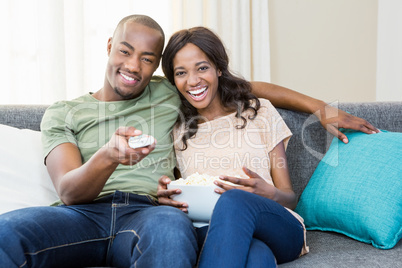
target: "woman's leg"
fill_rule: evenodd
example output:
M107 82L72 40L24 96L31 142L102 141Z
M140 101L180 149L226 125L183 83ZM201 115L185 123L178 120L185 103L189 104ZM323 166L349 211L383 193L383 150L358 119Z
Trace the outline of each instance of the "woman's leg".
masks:
M298 220L288 211L284 207L269 199L240 190L231 190L222 194L215 207L211 220L211 222L204 246L201 252L199 266L202 267L245 267L253 237L264 242L272 251L278 263L288 262L298 257L301 251L304 240L304 235L302 226Z
M247 258L247 262L246 267L249 268L273 268L277 267L277 265L275 257L273 253L269 247L263 242L260 240L253 238L251 242L249 253Z
M116 234L108 254L109 264L116 267L194 267L198 251L196 236L192 223L185 213L176 208L165 206L155 206L144 208L136 213L126 213L129 208L131 203L137 205L143 202L149 202L148 197L131 195L128 205L117 208L116 213L117 217L116 224Z

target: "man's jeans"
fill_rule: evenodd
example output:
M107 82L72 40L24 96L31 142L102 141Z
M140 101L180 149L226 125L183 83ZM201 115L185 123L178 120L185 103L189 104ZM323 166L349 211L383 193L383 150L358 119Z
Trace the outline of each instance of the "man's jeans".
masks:
M136 267L193 267L196 261L198 249L195 231L191 222L185 214L176 208L165 206L160 206L149 197L125 193L117 191L112 195L100 199L90 204L68 206L28 208L14 211L0 215L0 267L72 267L95 266Z
M301 252L304 241L304 231L301 223L288 211L284 207L272 200L241 190L231 190L222 194L214 209L205 243L201 251L199 266L200 268L209 267L226 267L231 268L240 267L276 267L276 263L288 262L297 258ZM197 230L201 238L202 233L201 230Z

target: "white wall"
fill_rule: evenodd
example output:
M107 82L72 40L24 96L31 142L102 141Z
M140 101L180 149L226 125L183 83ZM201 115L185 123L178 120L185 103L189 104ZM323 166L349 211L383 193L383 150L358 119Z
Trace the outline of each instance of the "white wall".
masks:
M377 52L377 77L376 100L378 101L397 100L402 101L402 15L402 1L398 0L380 0L378 8L378 29Z
M377 34L378 0L269 0L271 59L271 82L282 85L328 102L337 101L376 101L377 49ZM398 88L388 86L388 94L380 100L402 100L401 93Z

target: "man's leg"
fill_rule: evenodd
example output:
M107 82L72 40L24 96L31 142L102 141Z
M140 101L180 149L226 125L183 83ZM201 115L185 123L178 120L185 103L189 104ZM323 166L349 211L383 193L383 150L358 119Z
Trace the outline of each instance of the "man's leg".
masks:
M0 215L0 267L68 267L91 266L102 265L104 263L109 237L109 224L103 229L104 224L98 220L103 218L98 211L95 212L96 218L92 217L93 213L91 204L86 206L37 207L27 208L10 212Z
M116 234L109 252L109 265L120 267L191 267L195 266L198 249L195 231L189 218L179 209L167 206L154 206L141 209L140 211L133 214L123 215L116 220ZM136 204L144 202L140 200L148 197L135 196L131 195L130 199L130 203ZM128 207L120 207L123 212ZM117 211L116 215L121 214Z

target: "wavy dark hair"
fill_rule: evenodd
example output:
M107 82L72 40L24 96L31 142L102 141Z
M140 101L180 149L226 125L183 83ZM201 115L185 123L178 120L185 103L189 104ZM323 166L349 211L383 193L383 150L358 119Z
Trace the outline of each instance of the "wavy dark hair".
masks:
M200 48L214 65L222 74L219 78L218 89L218 93L221 99L222 105L226 108L236 111L236 117L243 119L243 124L236 128L244 128L248 120L242 116L243 112L249 109L254 112L248 119L254 119L260 107L260 103L257 97L251 93L251 84L246 80L231 73L229 69L229 58L222 42L217 35L207 28L203 27L196 27L185 30L181 30L172 35L166 47L162 57L162 69L167 79L175 86L173 60L175 56L186 44L191 43ZM184 124L185 130L182 140L184 146L182 150L187 149L187 140L194 136L198 129L198 121L199 115L197 109L191 105L181 93L179 93L182 103L180 108L181 114L178 118L178 124Z

